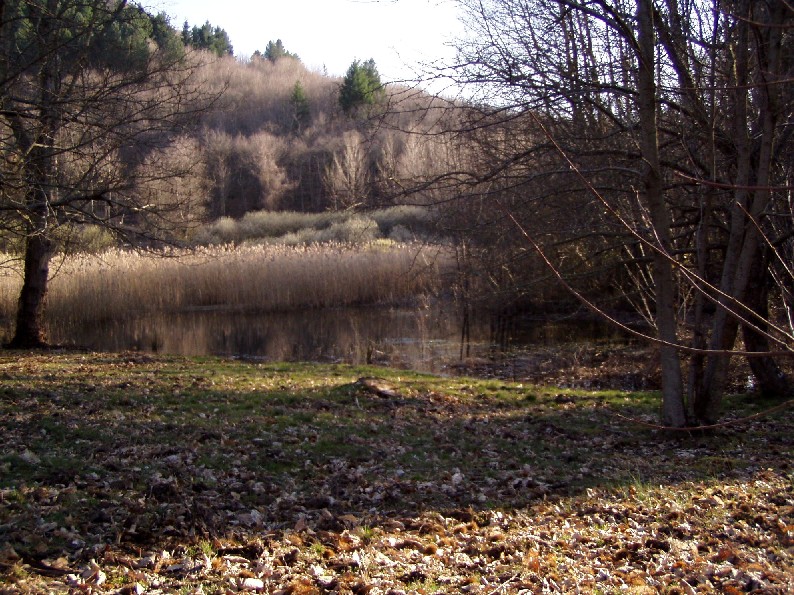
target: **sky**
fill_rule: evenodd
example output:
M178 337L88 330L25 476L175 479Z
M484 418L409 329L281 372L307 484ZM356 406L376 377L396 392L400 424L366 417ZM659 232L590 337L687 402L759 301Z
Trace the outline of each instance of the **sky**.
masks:
M373 58L383 81L414 80L417 64L442 60L451 61L455 54L449 43L462 33L454 2L449 0L150 0L144 4L155 12L164 11L170 16L172 26L180 30L185 19L193 26L209 22L224 29L229 35L236 57L250 56L257 50L263 51L269 40L281 39L286 49L298 55L307 67L334 76L342 76L354 59L365 60Z

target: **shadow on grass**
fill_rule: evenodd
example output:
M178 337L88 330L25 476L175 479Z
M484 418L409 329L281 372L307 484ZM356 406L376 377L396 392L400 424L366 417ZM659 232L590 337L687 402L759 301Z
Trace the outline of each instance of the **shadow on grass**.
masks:
M520 509L538 501L578 495L592 488L633 491L662 484L674 492L684 481L741 480L767 468L790 473L793 436L791 410L702 436L670 436L617 417L615 412L645 421L656 421L656 395L643 393L564 391L473 379L442 379L395 371L308 365L257 365L229 361L72 356L6 358L0 391L0 422L6 434L0 455L0 541L37 557L111 543L138 549L165 542L224 537L240 538L304 526L317 531L341 531L352 524L371 526L431 511L475 520L482 511ZM354 378L374 373L385 375L393 388L389 397L366 392ZM735 398L730 405L743 415L761 408Z

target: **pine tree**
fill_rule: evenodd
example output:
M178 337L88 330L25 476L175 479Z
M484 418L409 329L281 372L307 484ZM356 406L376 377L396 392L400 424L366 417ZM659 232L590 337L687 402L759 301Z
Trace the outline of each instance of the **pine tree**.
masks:
M178 31L171 26L169 17L166 13L161 12L156 15L151 15L150 18L152 31L151 38L156 42L159 47L167 50L177 55L184 51L184 45L180 43L180 35Z
M195 26L188 32L188 25L186 21L182 34L184 39L189 39L186 43L196 48L210 51L219 56L228 55L233 55L233 48L227 32L223 29L216 26L214 28L208 20L201 27Z
M293 123L292 125L293 131L299 134L310 123L311 115L309 101L305 91L300 81L296 81L290 99L293 109Z
M384 89L373 58L362 63L358 60L354 60L344 78L339 96L339 104L345 113L352 116L363 110L369 111L374 106L380 103L384 94Z
M221 56L226 55L233 56L233 47L230 38L225 30L216 26L213 30L211 49L216 55Z
M269 40L264 53L264 57L270 61L275 63L279 58L289 58L299 60L298 55L287 51L281 39L278 39L274 42Z

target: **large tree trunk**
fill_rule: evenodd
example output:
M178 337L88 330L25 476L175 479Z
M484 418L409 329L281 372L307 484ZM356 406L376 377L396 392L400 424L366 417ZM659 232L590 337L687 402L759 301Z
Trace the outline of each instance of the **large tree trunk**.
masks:
M653 257L653 277L655 286L656 322L659 338L665 343L660 347L662 383L662 422L666 425L677 427L685 426L687 422L683 396L683 383L680 359L677 347L676 288L673 267L669 256L671 247L670 228L670 215L664 197L658 141L657 116L658 103L654 78L655 74L653 8L651 0L639 0L637 4L639 56L638 89L637 102L640 119L640 145L645 162L644 183L644 194L658 244Z
M45 311L48 285L49 265L52 253L52 241L42 234L34 234L28 238L26 243L24 281L19 300L18 307L15 334L9 346L13 348L25 349L45 347L47 345L45 323Z
M752 305L745 303L751 278L764 265L761 253L761 236L756 226L761 221L771 198L770 185L773 160L777 137L777 123L781 115L779 92L776 85L765 84L754 87L750 75L752 58L759 67L763 67L764 77L770 80L786 77L781 67L782 30L788 8L781 4L767 14L771 26L753 21L750 2L745 0L738 5L738 38L735 66L737 83L735 91L735 121L737 168L737 185L731 216L731 233L726 252L721 289L726 297L721 297L719 306L714 318L711 348L717 352L711 356L705 371L699 399L695 404L695 413L702 422L711 423L718 419L731 356L724 353L733 349L738 333L740 318L747 318L748 314L736 301L753 310ZM753 126L747 110L751 102L748 89L753 89L754 103L758 104L758 117ZM752 43L751 26L755 28L756 43Z
M735 50L731 64L735 82L731 96L732 104L736 166L735 182L737 186L733 194L733 204L730 208L730 231L722 265L722 273L719 286L724 295L717 299L717 308L713 319L709 348L713 353L709 354L698 389L693 396L693 411L698 421L705 424L716 422L721 405L723 387L730 361L729 351L733 349L738 329L738 322L728 311L729 298L736 295L736 273L747 226L746 210L750 201L749 191L752 175L752 150L748 124L749 120L747 91L749 78L749 25L747 21L749 2L743 0L735 9L740 16L736 28Z
M768 355L751 356L747 358L754 377L756 386L762 396L776 398L790 398L794 392L789 379L778 365L774 358L769 355L770 347L769 338L749 325L742 325L743 337L746 350ZM754 270L747 289L746 303L760 318L753 323L762 331L766 331L769 325L762 321L769 320L769 289L767 275L767 267L759 267Z
M47 347L45 313L49 275L49 265L53 250L50 225L51 206L58 198L59 150L55 147L62 120L59 93L61 81L57 68L57 60L45 60L38 73L38 117L33 126L18 114L14 114L10 121L18 146L26 152L29 158L27 206L28 210L23 286L19 298L15 333L9 347L24 349ZM58 11L59 0L47 0L46 7L37 6L32 14L40 13L39 32L43 41L48 42L55 28L54 17Z

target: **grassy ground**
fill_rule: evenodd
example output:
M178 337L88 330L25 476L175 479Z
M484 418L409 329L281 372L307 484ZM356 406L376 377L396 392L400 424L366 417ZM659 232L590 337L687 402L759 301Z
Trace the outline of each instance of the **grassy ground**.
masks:
M447 379L385 369L80 353L27 354L4 352L0 358L0 592L219 592L384 594L450 592L482 593L597 592L657 593L736 592L790 593L794 588L794 474L791 466L794 413L790 408L701 435L671 435L627 419L655 422L658 400L654 393L568 391L497 380ZM730 399L731 417L749 416L770 405L738 397ZM373 384L360 377L382 378Z

